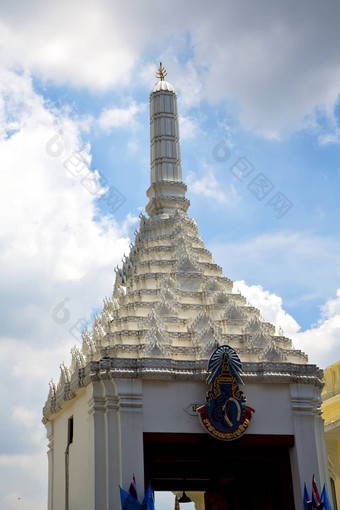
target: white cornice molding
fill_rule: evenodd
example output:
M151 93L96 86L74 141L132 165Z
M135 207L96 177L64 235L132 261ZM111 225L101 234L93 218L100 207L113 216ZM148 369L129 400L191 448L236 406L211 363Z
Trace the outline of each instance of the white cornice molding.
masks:
M169 358L123 358L105 357L97 361L92 361L84 368L78 370L72 377L63 392L50 393L47 401L43 410L44 422L62 409L64 402L74 398L81 387L85 387L93 381L104 379L116 379L125 378L182 381L194 381L205 382L207 375L206 368L207 360L185 361L176 360ZM305 384L314 386L320 390L323 386L323 371L314 365L301 365L284 362L265 362L253 363L245 362L243 366L243 377L245 384Z

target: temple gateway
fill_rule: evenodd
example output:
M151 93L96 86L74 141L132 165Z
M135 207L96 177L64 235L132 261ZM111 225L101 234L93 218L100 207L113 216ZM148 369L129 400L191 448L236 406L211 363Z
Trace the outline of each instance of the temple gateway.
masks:
M134 473L141 497L150 481L154 491L184 491L195 502L197 510L282 510L303 510L302 498L304 483L309 484L314 472L319 487L325 485L330 493L323 424L320 414L322 371L308 362L307 354L293 348L291 340L262 319L259 310L249 305L241 294L233 291L233 282L225 277L199 235L197 224L187 213L190 204L182 178L176 91L164 78L164 69L160 66L159 79L150 94L151 179L147 194L146 215L140 214L140 225L129 253L116 273L112 297L104 300L103 312L95 318L92 331L84 330L81 350L73 347L71 367L62 366L59 384L52 384L42 413L48 439L48 510L120 510L119 486L128 489Z

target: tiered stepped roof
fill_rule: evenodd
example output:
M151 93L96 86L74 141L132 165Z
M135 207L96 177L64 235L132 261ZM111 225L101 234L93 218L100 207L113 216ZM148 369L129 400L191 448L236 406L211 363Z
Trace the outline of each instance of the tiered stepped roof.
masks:
M187 215L189 203L185 196L186 186L182 181L176 91L168 82L160 80L153 89L150 96L151 156L151 183L147 193L149 200L146 210L148 217L140 214L140 224L128 256L124 255L123 267L117 267L113 295L105 299L102 313L96 316L92 329L83 331L82 348L73 347L71 368L61 365L61 374L58 386L51 381L49 397L44 410L45 417L58 410L62 400L73 398L79 387L98 377L142 377L204 380L206 361L219 345L228 344L236 350L243 362L245 381L270 382L304 381L319 384L321 373L315 366L308 365L307 356L299 350L294 349L291 341L280 332L276 334L274 326L262 319L259 310L251 306L241 294L233 291L233 282L222 274L222 268L216 264L198 232L196 221Z

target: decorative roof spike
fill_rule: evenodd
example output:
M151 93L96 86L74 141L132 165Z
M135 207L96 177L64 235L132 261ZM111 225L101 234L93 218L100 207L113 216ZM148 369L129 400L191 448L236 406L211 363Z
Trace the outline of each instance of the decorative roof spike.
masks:
M155 76L161 80L162 81L164 81L164 79L167 75L167 73L166 69L162 66L162 62L160 62L160 65Z
M49 396L54 397L56 397L57 390L57 386L53 380L52 378L49 383L49 389L50 387Z

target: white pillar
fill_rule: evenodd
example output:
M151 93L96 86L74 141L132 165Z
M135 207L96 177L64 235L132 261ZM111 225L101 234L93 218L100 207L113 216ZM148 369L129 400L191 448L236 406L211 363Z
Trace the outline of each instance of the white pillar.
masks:
M120 400L121 447L122 467L122 482L124 490L128 490L134 472L136 479L138 498L141 500L144 494L144 467L143 444L143 412L142 389L142 380L138 379L117 379L116 383Z
M327 463L323 425L323 421L320 415L321 394L321 389L317 388L311 384L291 384L290 386L292 413L295 441L295 445L291 452L291 458L293 486L296 510L303 510L303 488L305 482L310 496L312 477L314 473L320 492L325 482L328 490L330 486Z
M47 437L49 442L48 445L48 450L47 454L48 458L48 510L53 510L53 491L54 469L54 421L48 421L44 424L47 430Z
M92 394L88 401L89 407L89 413L93 419L93 457L94 461L93 468L94 498L94 510L108 510L107 493L107 453L106 428L104 387L101 381L91 381L93 382L87 387Z
M120 499L119 486L122 486L122 466L121 443L120 412L119 414L119 399L116 386L112 379L104 379L102 383L104 387L106 414L106 424L107 446L106 452L107 456L107 477L108 499L108 509L120 508Z

